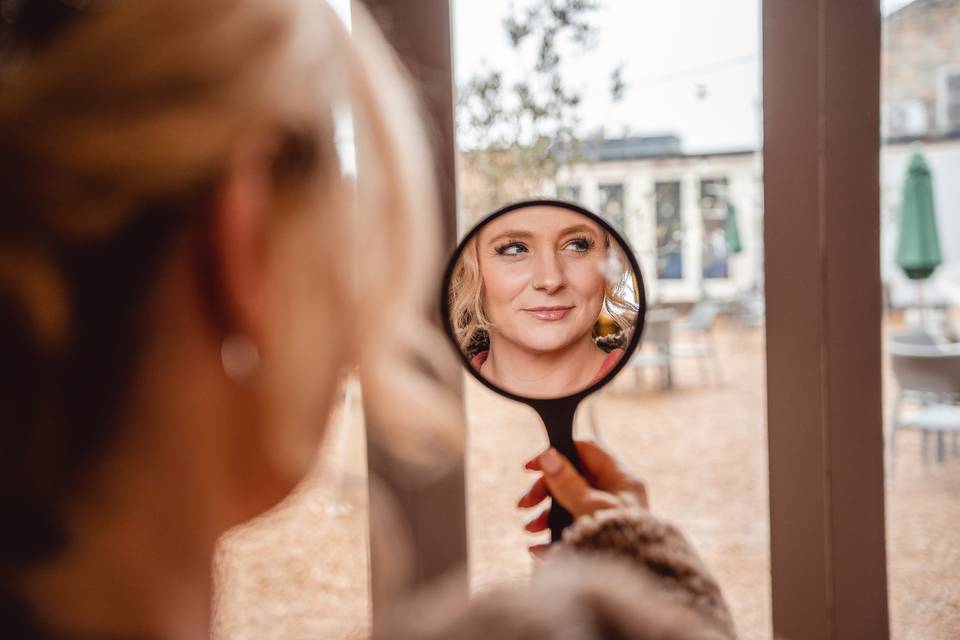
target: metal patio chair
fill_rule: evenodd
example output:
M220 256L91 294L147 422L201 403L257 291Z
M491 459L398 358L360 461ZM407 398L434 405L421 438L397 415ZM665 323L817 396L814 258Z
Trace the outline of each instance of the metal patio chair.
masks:
M933 346L941 343L936 337L920 329L917 329L896 334L891 335L889 339L891 343L926 346Z
M672 354L671 340L673 320L676 314L672 309L655 309L648 312L646 317L641 347L631 358L629 365L634 368L637 387L641 386L641 369L648 368L656 368L659 372L661 389L668 390L673 387Z
M676 324L676 329L685 333L694 340L686 343L672 344L671 351L672 356L691 357L698 358L701 382L706 383L708 377L715 377L716 381L722 384L724 380L723 373L712 330L715 321L720 311L719 304L709 301L702 301L696 303L685 320ZM707 359L712 361L714 370L712 375L708 372Z
M936 460L943 463L945 455L945 435L949 433L960 434L960 344L918 344L905 341L903 335L889 339L888 346L893 371L898 387L888 425L887 446L890 458L889 467L891 474L894 467L897 431L901 429L914 429L923 432L923 462L928 460L928 439L932 434L937 439ZM903 408L909 400L917 407L912 409Z

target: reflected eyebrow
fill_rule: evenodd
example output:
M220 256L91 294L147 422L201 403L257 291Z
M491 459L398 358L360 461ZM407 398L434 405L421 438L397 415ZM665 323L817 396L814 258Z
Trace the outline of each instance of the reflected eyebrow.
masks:
M490 239L486 243L487 245L496 243L499 240L506 238L514 239L515 238L532 238L533 234L531 232L516 230L509 230L502 232Z
M579 231L584 231L589 232L596 235L599 235L598 230L594 227L585 223L581 223L564 228L560 233L561 236L571 233Z
M532 238L534 234L528 231L516 230L508 230L498 234L486 242L487 245L496 243L497 241L505 238L516 239L525 239ZM580 223L563 228L557 235L564 236L576 232L589 232L595 235L600 235L596 228L584 223Z

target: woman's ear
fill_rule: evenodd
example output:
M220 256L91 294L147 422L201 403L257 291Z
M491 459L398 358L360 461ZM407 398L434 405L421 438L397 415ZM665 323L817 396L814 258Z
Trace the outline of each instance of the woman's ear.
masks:
M209 232L207 240L214 291L219 307L221 329L227 336L237 334L247 337L257 343L261 342L266 317L269 229L275 193L271 169L273 147L265 142L247 144L232 157L213 195Z

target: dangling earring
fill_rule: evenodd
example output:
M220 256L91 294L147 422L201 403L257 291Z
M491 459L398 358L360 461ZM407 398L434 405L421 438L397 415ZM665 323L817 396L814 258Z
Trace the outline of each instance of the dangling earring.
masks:
M221 360L224 372L233 382L240 384L248 382L253 376L260 364L260 355L258 347L250 337L242 334L235 334L225 337L221 345Z

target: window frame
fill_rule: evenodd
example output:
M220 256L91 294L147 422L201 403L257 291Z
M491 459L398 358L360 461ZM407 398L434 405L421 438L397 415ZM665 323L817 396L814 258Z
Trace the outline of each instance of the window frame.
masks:
M766 341L771 567L773 628L775 636L799 638L888 637L881 386L881 286L879 269L880 13L879 2L762 0L764 249L767 322ZM451 249L456 241L456 157L453 142L453 87L449 0L367 1L417 83L432 123L445 220L445 240ZM465 481L462 463L430 490L443 498L432 502L428 492L415 492L399 502L410 518L418 563L417 584L466 563ZM402 494L402 480L373 455L369 471ZM372 584L376 585L379 566L375 554L371 562ZM436 546L436 529L442 529L446 544Z
M763 0L762 11L765 260L769 481L773 628L776 636L799 638L888 638L881 383L881 312L879 182L881 14L878 2Z
M653 216L655 237L657 238L656 248L657 268L654 280L664 283L684 283L688 272L687 247L690 241L683 233L685 220L684 215L684 190L685 182L683 177L658 179L653 180L654 206ZM661 249L669 246L669 242L661 247L659 235L659 231L661 220L661 204L664 197L661 191L672 190L676 190L676 203L674 215L670 218L678 224L681 232L681 239L675 251L668 255L679 255L679 273L675 276L664 277L665 268L660 265L664 256L660 253Z
M406 531L388 535L392 540L401 535L410 545L410 575L398 582L396 558L385 557L388 550L374 544L374 528L384 523L372 511L378 501L371 494L370 575L372 619L374 627L378 624L379 612L388 610L392 602L419 587L441 578L445 579L450 590L468 591L465 462L462 455L435 477L410 482L411 473L416 471L390 454L390 447L380 441L383 431L368 422L366 426L368 478L376 479L376 489L387 493L391 502L405 518ZM407 71L419 95L422 112L427 121L434 160L441 214L440 226L444 245L451 253L457 242L457 200L452 51L451 46L450 9L448 0L405 0L402 4L385 0L353 0L354 5L362 1L381 29ZM436 287L440 286L441 274L437 273Z
M954 91L953 96L949 86L951 78L956 78L960 81L960 64L943 64L937 69L936 96L936 122L934 127L943 132L947 132L960 129L960 116L952 123L950 119L950 106L960 109L960 88Z
M707 263L708 243L710 232L717 229L708 229L708 219L704 214L706 210L722 208L726 217L726 206L730 201L729 195L730 185L730 179L728 175L721 175L717 173L712 173L697 176L698 191L700 195L697 206L701 227L701 241L700 279L705 287L706 283L723 282L729 282L732 278L730 255L725 253L723 259L723 266L724 276L711 276L706 273ZM704 184L722 185L723 196L704 194ZM712 206L706 208L703 201L713 197ZM719 229L721 232L725 232L726 218L724 217ZM721 202L719 207L717 201Z

